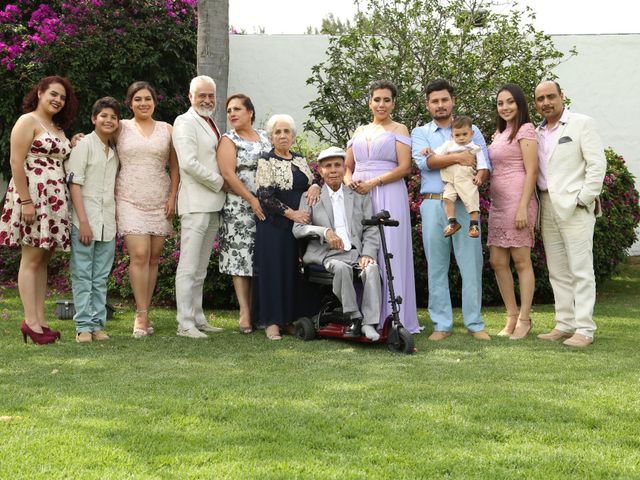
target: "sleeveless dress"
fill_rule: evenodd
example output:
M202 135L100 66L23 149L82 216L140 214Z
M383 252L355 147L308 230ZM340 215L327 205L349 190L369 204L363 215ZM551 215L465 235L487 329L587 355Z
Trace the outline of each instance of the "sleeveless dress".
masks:
M515 228L515 218L524 186L526 172L519 143L520 139L538 140L532 123L527 123L521 126L513 141L509 142L508 138L511 133L509 125L502 133L498 132L489 148L489 153L493 168L491 179L491 204L489 212L487 245L504 248L519 247L534 247L534 228L537 216L538 204L534 193L529 202L527 212L528 228L519 229Z
M230 275L241 276L253 276L253 271L252 265L254 249L256 226L255 216L251 207L241 196L228 192L222 212L222 223L220 231L220 248L219 271ZM245 140L238 135L234 129L223 135L231 140L236 146L237 154L236 174L250 192L256 193L255 175L259 158L271 149L271 144L265 132L261 130L257 130L260 139L256 141Z
M117 230L119 235L145 235L166 236L173 233L172 222L165 217L165 206L170 194L171 183L167 168L170 152L171 138L165 122L156 121L152 134L147 139L138 129L132 120L121 120L122 129L118 139L117 150L120 161L120 171L117 177L115 189Z
M63 164L70 152L70 144L68 139L60 137L45 130L34 139L25 160L24 167L29 191L36 213L36 220L34 224L28 225L22 222L19 196L12 177L9 184L0 221L0 245L15 247L23 245L40 248L51 251L61 250L70 251L70 222L69 199Z
M391 266L394 277L394 287L396 295L402 296L403 302L399 307L401 324L411 333L420 333L420 328L417 317L410 213L407 189L404 180L400 179L394 182L373 188L370 192L374 214L383 209L389 211L392 218L400 222L399 227L384 227L388 250L395 257L391 259ZM366 181L392 170L398 165L396 154L396 141L411 146L411 138L391 132L383 132L374 137L369 144L364 134L356 136L349 142L347 148L351 147L355 158L355 170L353 174L353 180ZM385 320L392 312L390 303L387 276L382 247L380 247L377 259L383 282L383 301L380 322L378 328L382 328Z

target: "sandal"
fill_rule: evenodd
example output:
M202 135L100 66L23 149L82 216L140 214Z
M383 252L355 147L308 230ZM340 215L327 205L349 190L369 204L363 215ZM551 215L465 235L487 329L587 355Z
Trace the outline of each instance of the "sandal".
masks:
M148 335L153 333L153 327L150 327L151 331L150 333L148 328L144 328L140 326L136 326L136 322L138 319L139 314L147 314L148 310L136 310L135 314L134 319L133 338L142 338Z
M239 326L239 332L244 335L249 334L250 334L253 332L253 328L251 327L247 327Z
M140 328L134 328L132 333L133 337L138 339L141 338L146 337L148 334L147 330Z

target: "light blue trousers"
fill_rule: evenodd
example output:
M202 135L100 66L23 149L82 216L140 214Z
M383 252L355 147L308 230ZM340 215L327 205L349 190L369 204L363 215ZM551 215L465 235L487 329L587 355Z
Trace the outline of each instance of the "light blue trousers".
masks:
M453 318L448 277L452 245L462 280L462 310L464 323L469 331L476 332L484 329L484 323L481 316L483 256L482 252L481 239L468 236L470 217L460 200L455 202L456 218L462 227L456 234L448 238L444 237L443 232L448 223L442 200L425 199L421 205L423 243L427 261L429 298L428 310L435 331L450 332L453 327Z
M115 250L115 239L107 242L99 241L92 241L90 245L83 245L79 239L79 231L76 226L72 226L71 235L71 268L72 286L75 310L74 320L77 332L91 332L102 330L106 324L107 310L106 312L107 282L114 260Z

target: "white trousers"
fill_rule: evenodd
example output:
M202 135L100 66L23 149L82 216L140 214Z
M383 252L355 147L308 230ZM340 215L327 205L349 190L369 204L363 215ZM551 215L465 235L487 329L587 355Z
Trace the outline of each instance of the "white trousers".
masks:
M202 306L203 294L203 286L206 276L214 241L220 226L220 212L209 212L207 213L189 213L181 215L180 257L176 273L176 299L178 330L186 330L206 322Z
M540 196L542 234L548 266L550 282L554 293L556 328L567 333L578 333L592 338L597 327L593 319L593 312L596 296L596 287L593 263L593 239L595 220L593 205L587 208L577 208L571 218L565 221L559 219L554 210L548 193L543 192Z

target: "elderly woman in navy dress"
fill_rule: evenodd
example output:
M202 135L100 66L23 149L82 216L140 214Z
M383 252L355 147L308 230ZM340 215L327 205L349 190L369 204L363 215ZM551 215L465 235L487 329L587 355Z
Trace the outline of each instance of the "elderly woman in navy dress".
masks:
M272 150L259 160L256 177L257 195L266 218L257 224L254 266L254 273L257 277L257 289L252 307L255 321L266 328L266 336L271 340L281 340L281 329L290 330L292 322L300 315L309 313L304 311L306 302L304 288L297 275L298 259L298 246L292 232L293 222L308 224L310 218L309 213L298 209L301 196L311 187L314 177L305 158L290 150L296 136L296 128L292 117L288 115L273 115L267 123L267 132L274 146ZM308 201L315 203L319 196L320 188L314 185Z

